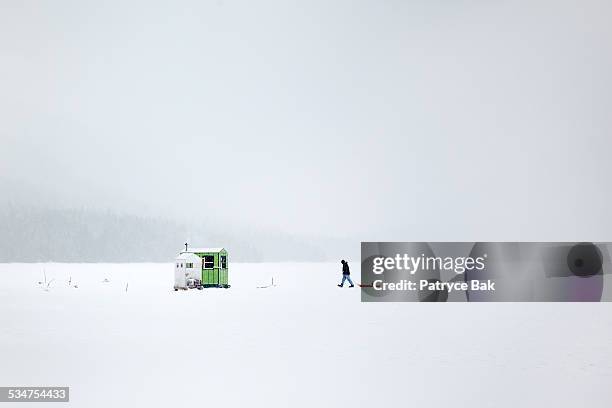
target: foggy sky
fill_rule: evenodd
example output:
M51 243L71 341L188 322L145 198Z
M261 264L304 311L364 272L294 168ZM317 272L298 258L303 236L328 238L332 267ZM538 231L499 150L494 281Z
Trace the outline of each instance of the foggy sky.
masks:
M324 237L347 237L360 240L609 240L612 223L609 215L612 135L612 6L606 1L322 1L307 2L205 1L121 1L113 2L0 0L0 169L1 201L44 207L90 208L182 220L207 219L222 225L240 225Z

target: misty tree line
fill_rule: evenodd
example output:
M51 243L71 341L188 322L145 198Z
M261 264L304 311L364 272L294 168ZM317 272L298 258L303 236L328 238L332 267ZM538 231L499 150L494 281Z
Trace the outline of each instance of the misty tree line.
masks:
M241 231L221 231L205 225L189 226L168 220L119 214L108 211L100 211L84 209L65 209L57 210L9 207L0 208L0 262L170 262L183 247L186 237L191 237L193 246L224 246L230 251L230 259L237 261L319 261L332 260L338 257L350 257L346 252L354 249L354 244L345 241L325 239L307 239L284 234L267 233L245 229Z

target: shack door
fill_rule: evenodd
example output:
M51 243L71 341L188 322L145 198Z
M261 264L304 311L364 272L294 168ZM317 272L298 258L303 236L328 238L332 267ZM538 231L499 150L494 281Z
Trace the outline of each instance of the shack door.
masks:
M228 279L227 258L227 254L221 252L220 257L220 262L219 260L220 268L220 284L223 285L228 285Z
M202 278L203 284L211 285L217 283L217 280L215 272L215 262L214 255L210 254L203 256L202 261L203 259L202 266L203 270L202 271Z

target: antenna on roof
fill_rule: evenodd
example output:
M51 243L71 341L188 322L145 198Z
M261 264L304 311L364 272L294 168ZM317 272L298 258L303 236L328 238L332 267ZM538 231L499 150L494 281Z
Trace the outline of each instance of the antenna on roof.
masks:
M188 251L188 243L183 244L185 245L185 251Z

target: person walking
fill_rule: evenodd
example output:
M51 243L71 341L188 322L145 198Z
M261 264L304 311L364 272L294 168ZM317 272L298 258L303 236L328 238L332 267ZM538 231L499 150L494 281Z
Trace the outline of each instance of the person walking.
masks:
M341 284L337 285L340 287L343 287L345 280L349 280L348 281L350 285L350 288L354 287L354 285L350 277L350 269L348 264L349 263L344 260L341 261L342 267L342 275L343 275Z

